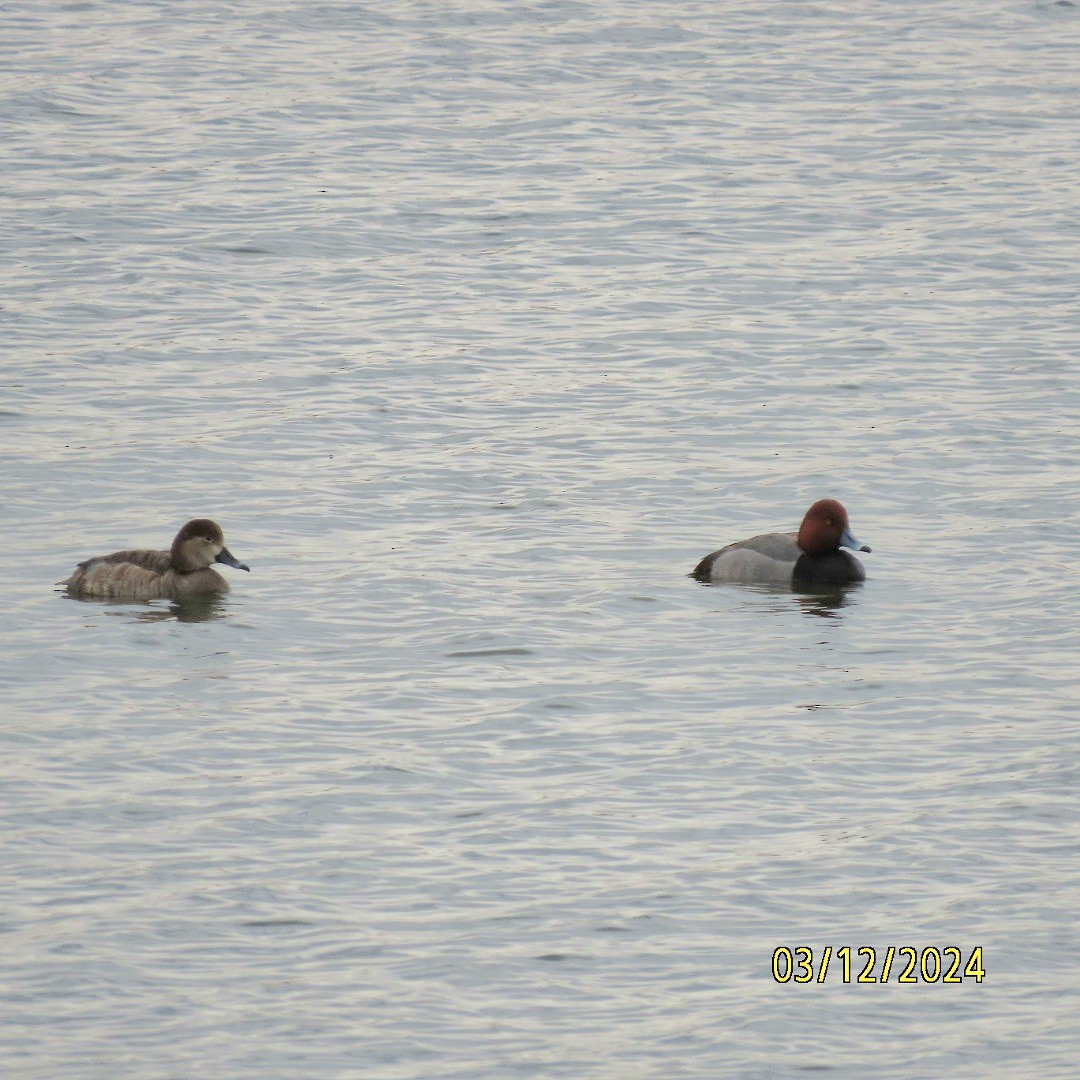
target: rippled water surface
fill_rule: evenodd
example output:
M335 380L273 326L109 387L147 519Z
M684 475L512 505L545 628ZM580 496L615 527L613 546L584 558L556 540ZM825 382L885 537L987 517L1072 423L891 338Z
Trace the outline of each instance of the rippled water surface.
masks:
M28 3L0 11L2 374L0 440L6 478L0 804L0 1063L5 1077L486 1078L1061 1077L1077 1075L1077 792L1077 157L1080 9L1069 3L450 2ZM872 553L865 585L831 597L697 584L685 576L702 555L736 538L795 526L811 500L840 497ZM163 547L190 516L213 516L251 575L231 570L232 593L203 605L79 603L53 590L80 558L134 546ZM835 965L808 986L773 981L774 949L826 948L888 946L983 948L982 982L859 985Z

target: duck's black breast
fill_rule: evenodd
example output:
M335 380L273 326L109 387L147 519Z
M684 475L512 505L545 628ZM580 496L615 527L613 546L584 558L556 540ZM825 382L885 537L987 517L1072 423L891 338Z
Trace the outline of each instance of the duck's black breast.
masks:
M797 585L836 585L849 584L864 581L866 576L862 564L850 554L841 550L824 555L814 556L803 553L796 562L793 573L793 583Z
M721 551L717 551L708 555L701 560L692 572L690 576L700 582L707 583L711 582L712 567Z

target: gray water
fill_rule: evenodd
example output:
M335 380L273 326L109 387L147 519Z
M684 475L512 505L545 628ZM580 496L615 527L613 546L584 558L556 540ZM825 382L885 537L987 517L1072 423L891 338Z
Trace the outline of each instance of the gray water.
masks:
M1078 7L1030 0L884 3L505 2L29 3L0 10L2 400L5 520L0 812L0 1063L4 1077L466 1078L1075 1077L1078 1051L1077 600ZM857 536L873 546L866 585L832 596L696 584L685 575L707 551L760 531L794 528L812 500L842 498ZM53 589L79 559L132 546L163 547L190 516L213 516L251 575L226 569L234 591L205 605L79 603ZM774 982L775 948L877 947L950 947L982 950L983 980L845 985L836 959L822 983Z

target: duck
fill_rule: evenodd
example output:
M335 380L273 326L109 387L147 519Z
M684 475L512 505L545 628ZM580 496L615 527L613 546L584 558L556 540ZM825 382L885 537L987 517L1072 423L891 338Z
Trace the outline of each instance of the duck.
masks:
M871 548L857 540L851 532L847 510L838 500L827 498L816 501L806 513L797 533L767 533L733 543L708 555L699 562L690 576L703 583L752 583L786 585L792 587L845 585L865 581L866 575L863 565L850 551L870 553Z
M126 550L91 558L79 563L70 577L59 583L66 586L67 594L74 597L122 600L173 599L228 592L230 587L225 578L210 566L219 563L249 572L250 567L236 559L225 545L223 532L219 525L208 519L193 519L185 524L176 535L169 550Z

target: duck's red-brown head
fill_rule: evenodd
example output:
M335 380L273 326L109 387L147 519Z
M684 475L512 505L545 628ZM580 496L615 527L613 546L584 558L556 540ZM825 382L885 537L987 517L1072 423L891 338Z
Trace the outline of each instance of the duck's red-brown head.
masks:
M827 555L843 547L858 551L871 552L870 547L862 544L853 535L850 530L847 511L839 501L832 499L823 499L814 503L803 518L797 537L797 544L806 553L813 556Z

